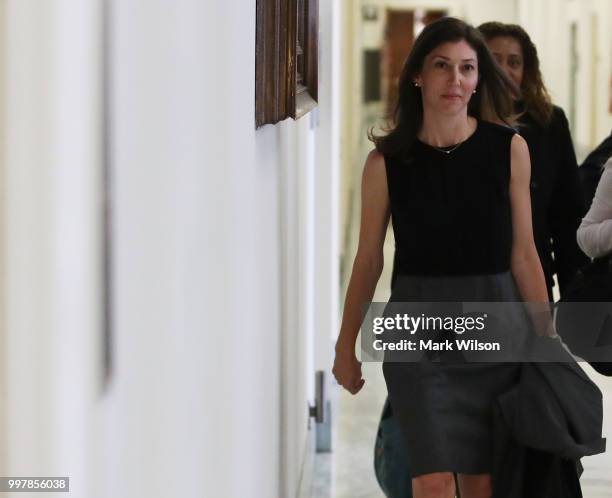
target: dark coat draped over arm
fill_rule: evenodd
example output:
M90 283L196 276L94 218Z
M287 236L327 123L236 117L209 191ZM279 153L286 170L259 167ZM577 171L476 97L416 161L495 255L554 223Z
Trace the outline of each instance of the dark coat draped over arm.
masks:
M602 393L577 363L573 362L568 356L565 362L523 363L521 367L521 378L517 385L498 396L494 405L493 418L494 441L492 478L493 482L493 498L582 498L579 481L582 470L580 458L605 452L605 441L602 437L603 412ZM556 354L563 357L563 352L559 350ZM553 343L553 347L562 347Z

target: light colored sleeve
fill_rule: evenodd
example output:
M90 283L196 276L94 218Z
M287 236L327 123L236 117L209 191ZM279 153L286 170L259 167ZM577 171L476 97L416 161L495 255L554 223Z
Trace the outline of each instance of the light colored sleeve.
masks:
M582 221L577 231L577 240L578 244L585 254L593 258L604 256L612 252L612 157L606 163L595 193L590 209Z

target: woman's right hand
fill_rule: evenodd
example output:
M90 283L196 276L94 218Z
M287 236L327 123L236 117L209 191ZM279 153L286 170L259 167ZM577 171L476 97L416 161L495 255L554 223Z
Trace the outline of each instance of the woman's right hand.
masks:
M359 233L359 243L355 257L347 289L342 321L335 348L336 354L332 371L338 383L352 394L359 392L365 383L362 377L361 364L355 354L355 345L363 319L362 313L364 304L370 304L384 265L383 248L390 217L390 208L384 155L374 149L369 154L363 169L361 200L361 219Z
M338 383L353 395L357 394L363 386L365 381L362 377L361 363L357 360L354 349L344 348L336 348L336 353L332 372Z

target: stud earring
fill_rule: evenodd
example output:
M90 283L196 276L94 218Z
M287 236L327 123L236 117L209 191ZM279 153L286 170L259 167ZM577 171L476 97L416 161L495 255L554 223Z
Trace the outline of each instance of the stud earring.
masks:
M414 84L415 87L419 87L421 85L417 84L419 83L415 81Z
M474 89L473 94L476 94L476 90L475 91Z

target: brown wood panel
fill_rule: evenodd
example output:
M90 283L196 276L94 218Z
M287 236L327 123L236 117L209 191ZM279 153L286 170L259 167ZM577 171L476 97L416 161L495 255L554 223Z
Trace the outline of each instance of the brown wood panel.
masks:
M386 108L389 114L393 112L397 103L399 78L405 61L410 52L415 38L414 34L415 14L412 10L402 10L388 9L386 18L385 39L381 56L381 62L385 91ZM447 10L427 10L421 21L426 25L447 15Z
M427 25L434 21L439 19L447 15L447 12L443 10L427 10L422 20L425 25Z
M285 0L282 2L284 8L281 26L284 30L281 39L283 45L282 49L285 56L282 74L284 81L283 90L279 98L282 103L282 119L289 117L295 118L296 86L297 52L298 12L297 8L298 4L297 0Z
M318 0L257 0L256 9L255 108L255 127L275 123L290 117L296 118L297 57L298 23L302 23L304 42L304 79L310 98L316 100L318 92ZM300 5L304 6L298 11Z
M388 9L386 15L386 22L383 66L383 76L385 81L387 110L390 114L394 110L397 102L399 78L406 58L410 52L414 39L414 11L408 10L400 10Z
M319 4L318 0L306 0L306 11L305 15L306 25L305 36L306 34L305 45L306 55L305 66L305 82L311 97L318 102L318 40L319 18Z

